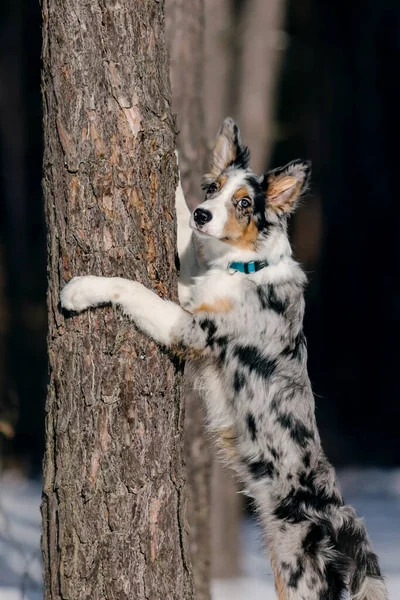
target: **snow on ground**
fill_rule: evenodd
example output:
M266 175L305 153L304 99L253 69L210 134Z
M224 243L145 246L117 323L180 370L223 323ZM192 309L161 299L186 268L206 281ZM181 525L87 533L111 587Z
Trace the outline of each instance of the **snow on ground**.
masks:
M0 483L0 600L39 600L43 599L42 588L42 571L40 547L40 535L41 521L40 512L41 482L25 479L18 475L9 472L1 476Z
M40 506L41 485L40 481L25 480L9 473L2 476L0 480L0 600L39 600L43 598L42 591L40 546ZM383 571L387 579L390 599L397 600L400 596L400 470L347 470L339 473L346 502L353 504L360 515L364 517L375 548L380 558ZM246 519L243 523L242 536L243 550L242 573L240 578L225 581L217 580L212 583L213 600L276 600L272 575L262 546L260 533L254 520Z
M42 587L42 569L40 549L40 507L41 482L25 479L15 473L9 472L2 475L0 481L0 600L39 600L43 598Z

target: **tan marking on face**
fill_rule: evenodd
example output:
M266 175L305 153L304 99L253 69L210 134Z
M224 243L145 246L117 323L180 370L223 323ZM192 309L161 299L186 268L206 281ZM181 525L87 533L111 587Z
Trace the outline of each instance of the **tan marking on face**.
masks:
M252 219L249 224L244 224L237 220L236 216L233 212L229 217L225 226L222 239L226 242L239 248L251 250L255 250L255 244L257 240L259 232L255 223Z
M225 298L219 298L211 303L203 303L197 307L193 309L194 313L202 312L221 313L227 313L231 311L233 307L232 303L229 299Z
M218 185L219 186L218 191L220 191L225 185L227 183L228 177L224 175L223 175L219 177L216 182Z
M243 249L254 250L256 241L259 233L257 227L252 219L248 224L246 221L246 217L244 216L243 221L238 218L233 205L228 210L229 215L225 226L222 240L230 244ZM247 187L241 186L234 194L232 199L235 206L241 199L249 196L249 191Z
M235 201L236 200L238 201L241 199L249 196L249 192L247 188L245 187L240 187L235 193L233 197Z

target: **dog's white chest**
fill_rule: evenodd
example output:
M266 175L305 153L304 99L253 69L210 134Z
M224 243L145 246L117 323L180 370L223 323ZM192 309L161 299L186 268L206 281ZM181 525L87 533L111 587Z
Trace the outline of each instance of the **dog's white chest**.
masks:
M191 288L189 309L204 305L212 305L216 302L222 300L228 300L233 303L240 295L240 282L236 274L230 275L227 271L219 270L213 270L204 275L196 278Z

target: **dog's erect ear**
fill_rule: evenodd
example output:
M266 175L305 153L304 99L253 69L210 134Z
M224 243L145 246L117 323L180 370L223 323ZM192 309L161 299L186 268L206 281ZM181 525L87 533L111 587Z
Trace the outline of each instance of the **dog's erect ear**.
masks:
M230 118L226 118L223 123L218 133L215 144L212 157L212 164L210 174L205 177L214 179L220 175L222 171L230 165L234 165L238 168L247 168L249 162L250 154L248 148L241 143L240 134L239 130L235 122Z
M282 167L269 171L264 177L262 181L262 185L265 190L267 207L278 214L289 214L295 210L297 202L300 197L307 189L308 184L311 172L311 162L299 159L293 161Z

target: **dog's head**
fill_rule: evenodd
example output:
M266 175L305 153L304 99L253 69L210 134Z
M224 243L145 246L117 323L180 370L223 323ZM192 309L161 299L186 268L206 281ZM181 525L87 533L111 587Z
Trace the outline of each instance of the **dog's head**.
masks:
M213 152L211 170L204 178L205 200L192 212L190 225L202 237L208 236L244 250L257 251L257 242L265 236L271 227L285 222L288 215L293 212L300 197L306 189L310 173L310 163L306 161L296 160L280 168L272 170L259 178L248 168L250 155L248 148L242 144L238 127L232 119L226 118L218 134Z

